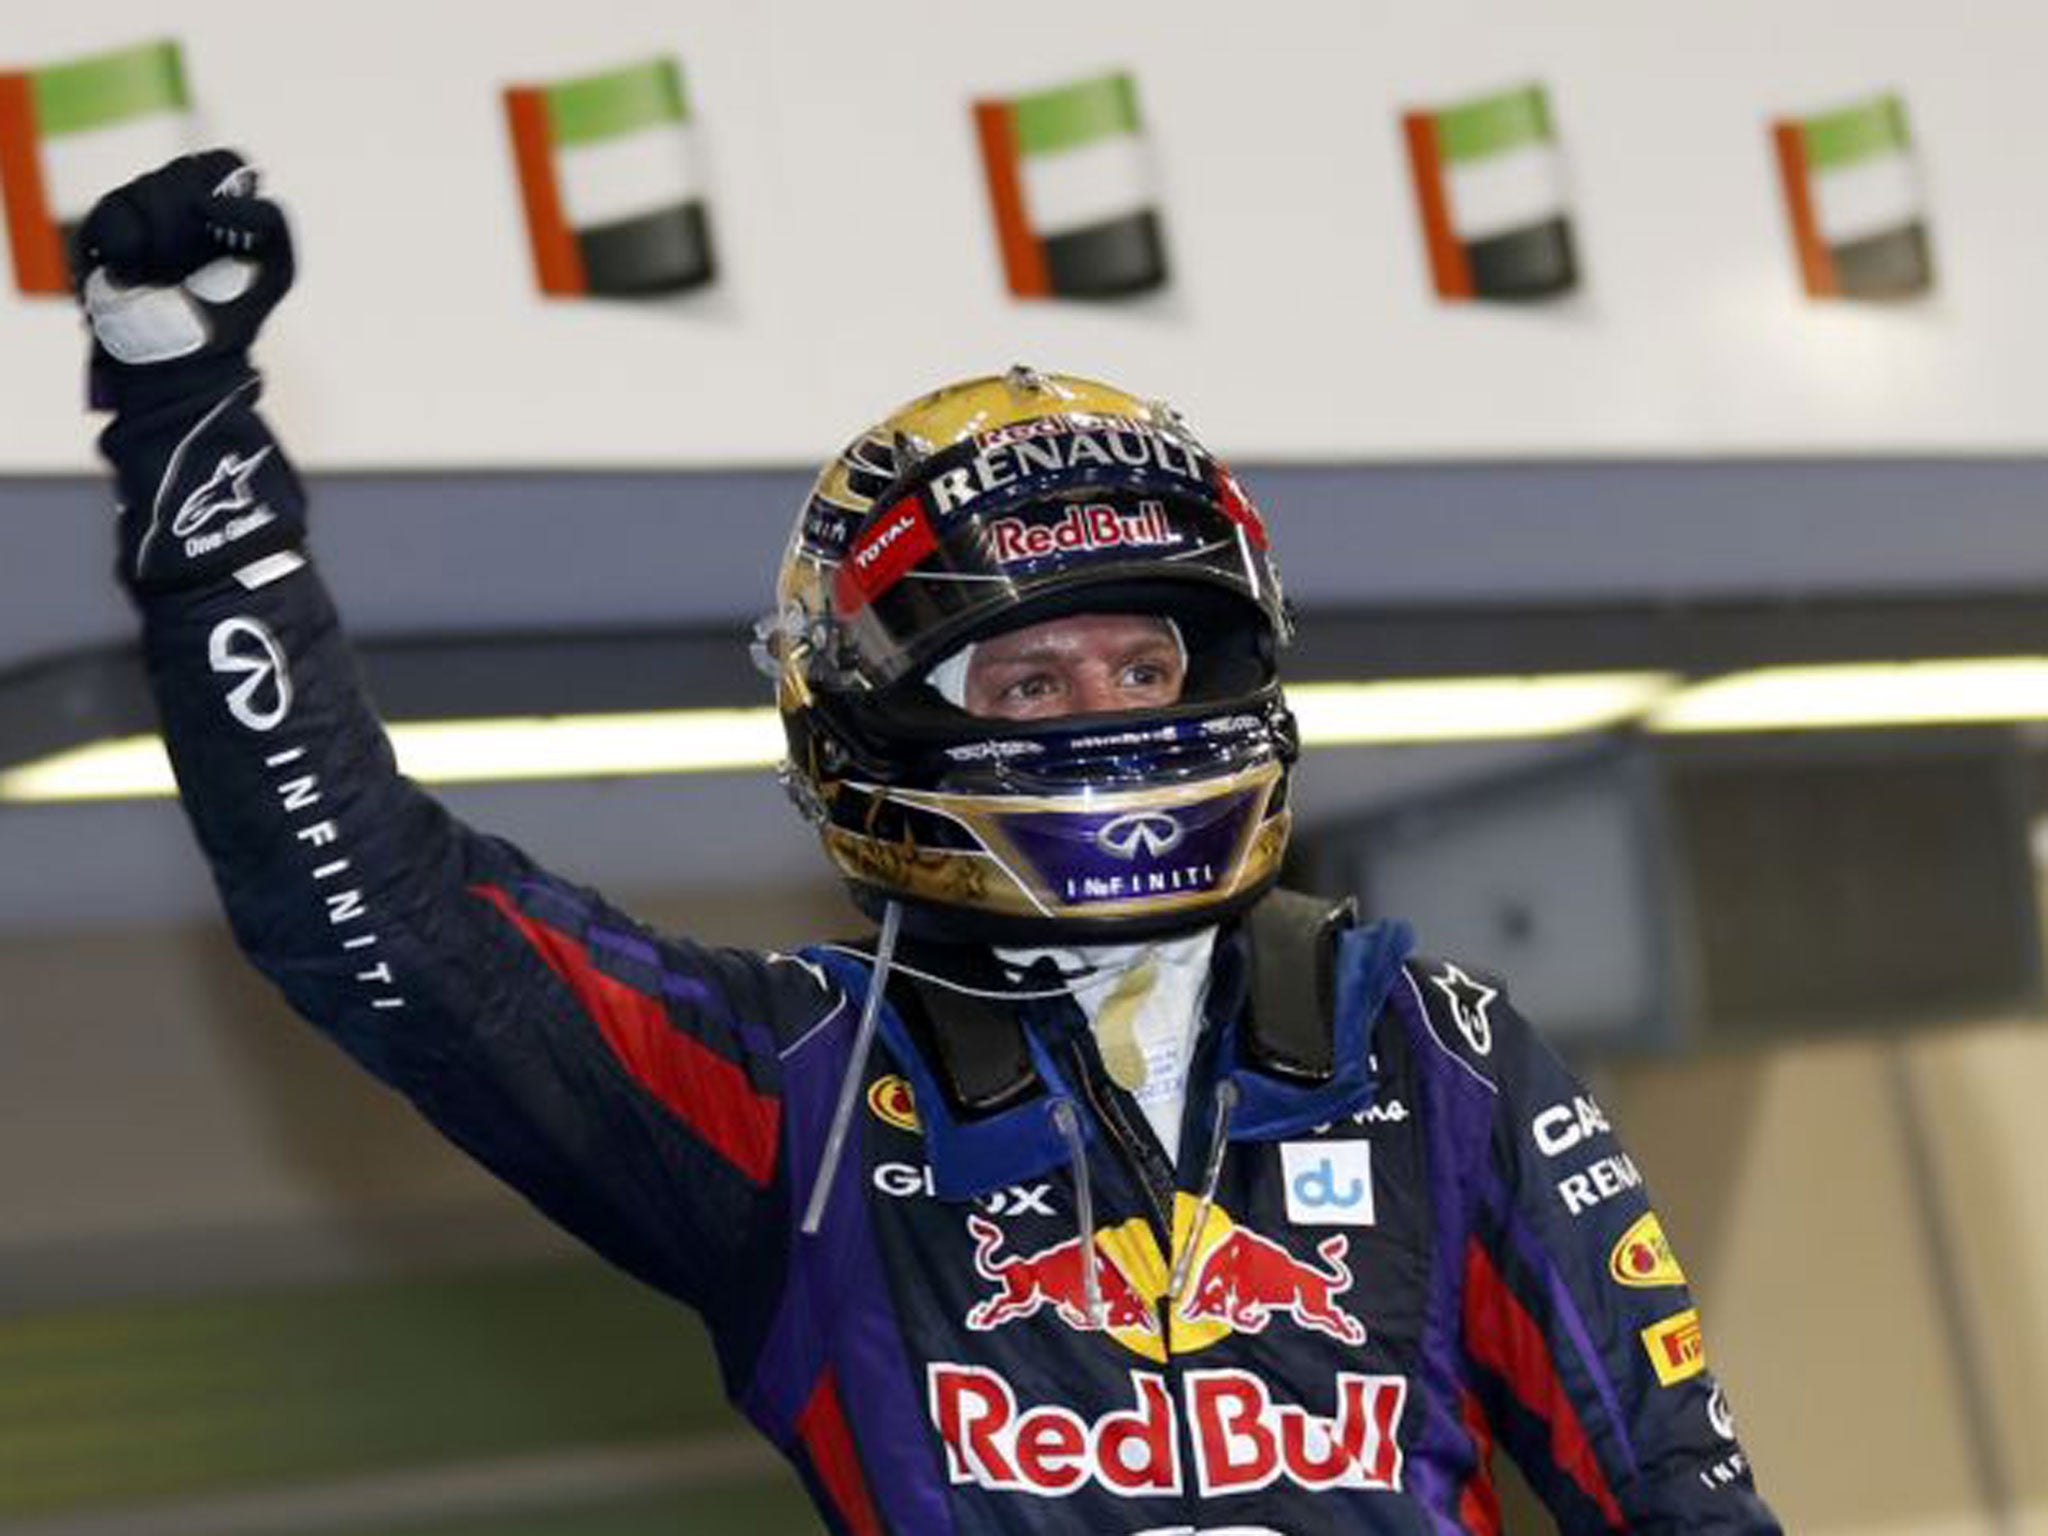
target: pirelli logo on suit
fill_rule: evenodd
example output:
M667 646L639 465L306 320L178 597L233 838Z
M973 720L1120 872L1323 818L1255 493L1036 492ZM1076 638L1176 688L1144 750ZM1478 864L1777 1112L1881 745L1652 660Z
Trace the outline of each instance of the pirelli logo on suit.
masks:
M1641 1330L1641 1338L1659 1382L1668 1388L1703 1372L1707 1365L1700 1317L1696 1309L1689 1308Z

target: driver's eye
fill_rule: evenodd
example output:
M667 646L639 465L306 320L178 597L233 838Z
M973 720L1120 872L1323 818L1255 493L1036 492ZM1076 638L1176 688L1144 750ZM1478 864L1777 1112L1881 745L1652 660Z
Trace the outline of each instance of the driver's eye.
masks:
M1002 689L1001 697L1006 699L1027 700L1038 700L1051 697L1058 691L1058 679L1050 672L1037 672L1028 674L1011 682Z

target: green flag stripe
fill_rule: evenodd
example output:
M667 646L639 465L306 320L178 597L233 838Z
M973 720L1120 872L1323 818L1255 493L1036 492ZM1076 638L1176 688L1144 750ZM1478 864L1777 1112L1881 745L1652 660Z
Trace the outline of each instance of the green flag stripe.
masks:
M544 89L553 143L558 147L596 142L664 122L685 122L689 116L680 71L673 58L663 57L614 71L556 82Z
M1895 94L1888 94L1843 109L1802 120L1800 125L1809 164L1816 170L1840 169L1877 156L1907 152L1910 142L1903 100Z
M32 78L37 127L45 136L103 127L150 113L182 111L189 105L179 48L174 40L160 40L35 70Z
M1549 141L1553 135L1545 94L1541 85L1533 85L1441 108L1433 114L1443 157L1447 162L1479 159L1531 144Z
M1120 134L1136 134L1141 131L1134 83L1130 75L1119 72L1016 98L1011 103L1020 155L1045 154L1073 148Z

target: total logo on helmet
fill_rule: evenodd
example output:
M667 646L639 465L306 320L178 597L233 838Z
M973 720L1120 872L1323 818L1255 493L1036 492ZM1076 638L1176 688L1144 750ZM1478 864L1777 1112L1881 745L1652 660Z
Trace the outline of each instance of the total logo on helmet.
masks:
M978 1214L967 1217L977 1274L995 1288L965 1316L971 1331L988 1332L1047 1313L1075 1331L1102 1331L1132 1353L1153 1361L1210 1347L1235 1333L1258 1334L1281 1320L1353 1347L1366 1341L1366 1326L1336 1299L1352 1288L1348 1235L1328 1236L1304 1259L1284 1243L1240 1225L1222 1207L1210 1207L1200 1233L1191 1233L1197 1202L1183 1191L1176 1199L1176 1249L1192 1240L1195 1246L1178 1294L1170 1295L1174 1269L1146 1222L1138 1217L1092 1234L1100 1315L1092 1318L1088 1309L1087 1248L1078 1234L1033 1251L1008 1251L1004 1230Z

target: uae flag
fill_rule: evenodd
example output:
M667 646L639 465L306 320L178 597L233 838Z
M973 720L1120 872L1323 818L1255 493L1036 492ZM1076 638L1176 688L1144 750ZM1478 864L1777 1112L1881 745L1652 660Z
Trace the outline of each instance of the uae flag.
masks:
M1577 270L1558 147L1543 87L1531 85L1438 108L1405 112L1402 120L1435 292L1443 300L1518 300L1557 296L1576 288Z
M977 99L972 106L1009 290L1018 298L1107 298L1160 288L1167 279L1166 254L1151 165L1138 111L1135 83L1127 73L1114 73L1011 99Z
M1774 121L1772 131L1803 283L1809 298L1899 298L1925 293L1934 283L1930 246L1903 101L1888 93L1824 115Z
M545 84L508 86L504 99L539 287L548 295L635 296L677 292L710 283L715 273L711 236L680 67L673 58L661 57L617 70Z
M72 231L102 193L193 148L188 92L178 44L164 39L26 71L0 72L0 187L17 287L25 294L69 294L66 249Z

